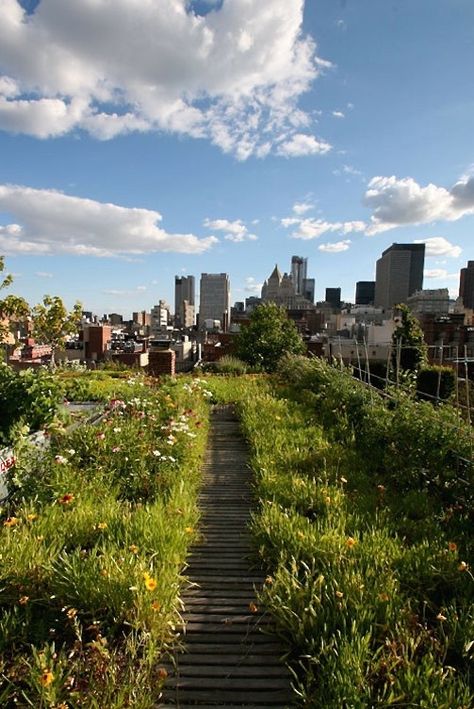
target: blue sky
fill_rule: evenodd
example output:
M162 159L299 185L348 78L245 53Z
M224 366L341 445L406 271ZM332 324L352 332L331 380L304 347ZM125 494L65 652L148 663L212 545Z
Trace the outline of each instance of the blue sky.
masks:
M341 287L344 298L353 300L356 280L372 280L377 257L392 243L427 242L424 288L459 288L459 269L474 257L474 94L471 71L474 64L474 3L470 0L199 0L124 0L66 3L62 0L0 0L0 254L6 254L7 271L15 273L14 291L36 304L45 293L62 295L69 305L79 298L86 309L101 313L149 309L162 297L173 305L174 275L229 272L234 301L255 294L276 263L287 271L293 254L308 257L308 275L316 279L316 299L323 299L325 287Z

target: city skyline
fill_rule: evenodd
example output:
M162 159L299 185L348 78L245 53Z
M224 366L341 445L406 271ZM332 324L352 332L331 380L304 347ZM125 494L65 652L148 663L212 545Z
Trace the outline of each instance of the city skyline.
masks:
M374 281L376 259L393 243L426 243L424 288L448 287L452 296L459 294L459 272L473 254L474 194L473 104L469 73L459 69L474 64L472 33L474 10L471 0L457 0L454 13L451 0L421 0L416 3L340 0L272 0L272 15L259 0L164 0L139 7L128 0L117 0L112 14L102 3L65 3L58 0L3 0L0 8L0 254L6 254L6 271L16 275L11 290L34 304L46 293L61 295L70 306L78 298L87 310L123 313L148 309L162 298L173 306L174 276L229 272L234 302L259 293L275 262L288 273L295 253L308 259L308 278L315 278L315 301L323 300L326 287L342 287L342 300L354 301L356 281Z

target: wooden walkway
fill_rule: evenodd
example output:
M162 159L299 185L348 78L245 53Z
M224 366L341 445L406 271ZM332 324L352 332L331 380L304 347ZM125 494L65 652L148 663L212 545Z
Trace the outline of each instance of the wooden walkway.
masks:
M281 649L277 640L269 634L268 619L257 610L254 587L261 587L264 581L263 573L250 561L251 546L247 525L249 521L251 498L251 475L247 463L248 451L232 407L224 406L213 409L207 456L203 471L203 485L200 496L202 540L192 549L187 573L190 583L183 596L185 604L183 638L186 650L175 657L176 669L170 669L160 707L257 707L287 708L291 706L290 674L280 660Z

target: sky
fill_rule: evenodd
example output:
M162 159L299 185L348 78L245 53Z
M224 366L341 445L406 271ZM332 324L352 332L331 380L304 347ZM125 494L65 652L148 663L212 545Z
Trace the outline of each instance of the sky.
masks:
M10 290L35 304L46 294L61 296L70 307L77 300L97 314L148 310L162 298L174 306L174 276L227 272L230 276L233 302L258 294L277 262L282 272L290 270L291 255L308 257L308 276L316 280L316 300L324 300L325 287L341 287L344 300L353 301L356 280L374 280L376 260L391 243L426 242L424 288L447 288L457 297L460 268L473 259L474 207L474 2L468 0L180 0L0 0L0 252L15 280Z

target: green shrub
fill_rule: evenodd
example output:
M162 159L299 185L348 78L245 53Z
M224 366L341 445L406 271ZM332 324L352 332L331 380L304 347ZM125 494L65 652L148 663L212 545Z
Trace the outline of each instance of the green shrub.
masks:
M425 398L432 401L435 400L448 401L453 395L455 388L455 372L451 367L431 366L420 370L417 375L417 392L420 398Z
M244 375L247 371L247 367L246 363L236 357L229 355L225 355L214 364L214 368L215 372L219 374L234 375Z

